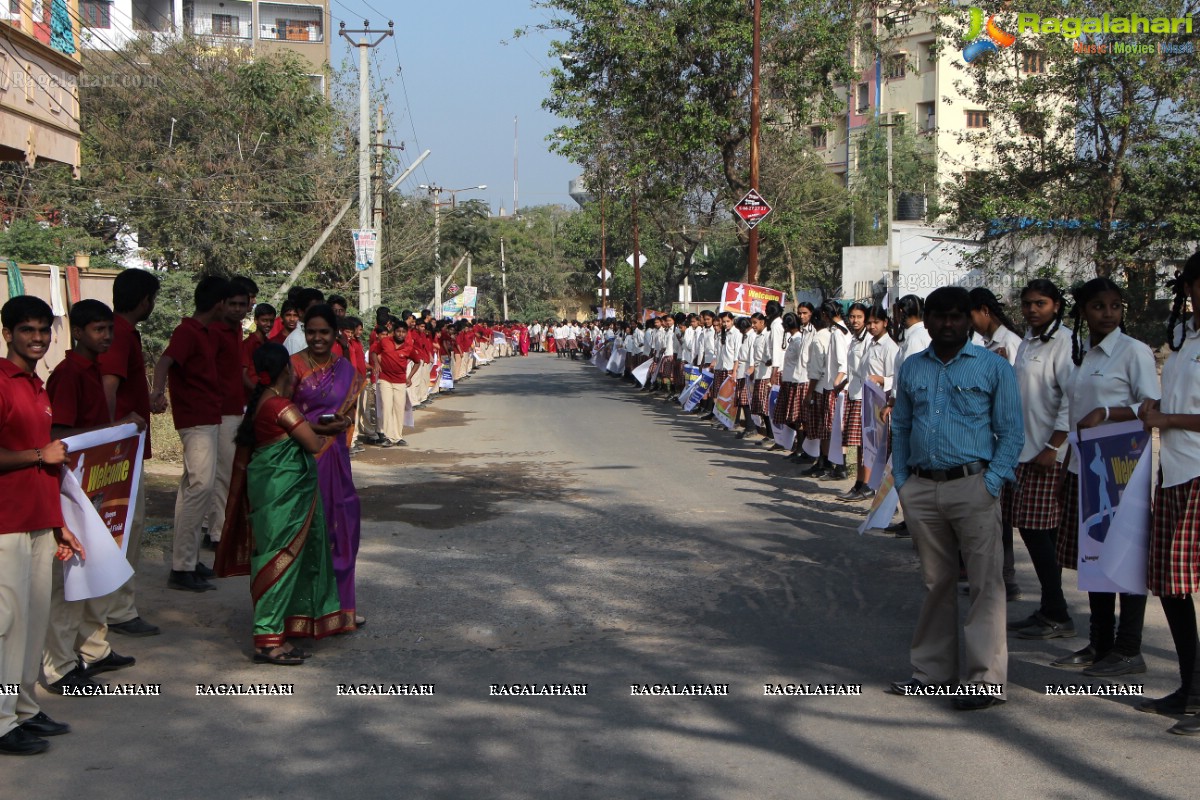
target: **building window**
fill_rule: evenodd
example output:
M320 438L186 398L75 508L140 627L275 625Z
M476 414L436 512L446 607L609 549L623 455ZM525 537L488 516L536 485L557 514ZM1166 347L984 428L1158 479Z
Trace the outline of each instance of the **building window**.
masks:
M9 0L8 6L9 14L15 16L19 16L20 12L20 0Z
M905 77L907 70L906 54L902 53L888 55L885 64L885 75L886 79L891 80L901 79Z
M917 67L919 71L924 72L935 68L937 59L935 45L931 40L930 42L922 42L918 44L918 62Z
M860 83L857 87L855 108L861 114L870 108L870 86L866 83Z
M817 126L812 126L810 130L811 139L814 149L824 149L828 147L827 136L827 132L823 127Z
M936 127L936 106L934 102L929 102L917 103L917 123L919 131L925 133L932 132Z
M989 112L982 110L966 110L966 128L977 129L987 128L989 124Z
M1042 74L1046 72L1046 60L1044 52L1027 52L1022 54L1022 71L1026 74Z
M212 20L212 34L224 36L236 36L240 35L240 21L239 17L228 14L217 14L213 13L211 18Z
M84 27L102 29L107 29L111 27L111 3L104 0L80 0L79 7L81 23Z
M308 75L311 89L314 95L324 96L325 79L324 75Z

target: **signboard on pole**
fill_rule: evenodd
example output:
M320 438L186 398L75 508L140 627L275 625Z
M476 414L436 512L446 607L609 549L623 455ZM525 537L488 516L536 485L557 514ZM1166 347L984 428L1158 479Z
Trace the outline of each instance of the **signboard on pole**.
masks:
M597 276L600 280L605 281L612 277L612 273L605 269L601 269L597 274ZM643 261L644 264L644 258Z
M374 229L357 229L352 231L357 271L366 271L374 263L376 255L377 233Z
M644 267L648 260L647 256L642 252L638 252L640 265ZM634 257L632 253L627 257L626 261L631 267L635 266Z
M771 213L772 208L755 189L750 189L734 207L734 211L746 224L750 230L754 228L767 216Z
M764 313L768 302L774 300L783 305L785 297L785 293L781 291L746 283L728 282L723 285L719 312L728 311L735 316L749 316L755 313Z

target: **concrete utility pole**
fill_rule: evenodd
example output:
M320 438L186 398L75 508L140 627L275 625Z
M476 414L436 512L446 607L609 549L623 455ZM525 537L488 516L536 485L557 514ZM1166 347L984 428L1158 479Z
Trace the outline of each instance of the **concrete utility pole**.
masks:
M360 85L359 116L359 229L366 230L371 228L372 218L370 200L370 132L369 97L370 93L368 51L378 45L388 37L394 35L394 23L389 20L387 30L371 30L369 20L364 20L364 29L347 30L344 22L340 23L339 32L351 45L359 50ZM368 269L359 274L359 308L360 314L379 302L381 274L377 248L376 258ZM373 42L369 42L366 36L379 36ZM357 42L351 36L355 34L361 36Z
M632 217L633 253L635 280L636 310L636 320L641 321L643 312L643 302L641 264L641 257L639 241L639 234L637 204L637 194L636 189L632 196Z
M601 270L601 320L607 320L608 293L607 288L607 267L606 234L605 197L603 190L599 197L600 204Z
M375 141L376 145L374 179L373 227L376 232L376 256L369 272L371 276L369 290L370 307L379 306L382 301L382 265L383 239L382 235L383 225L383 202L384 190L383 179L384 157L383 132L383 104L377 105Z
M506 267L504 243L503 237L500 237L500 244L501 269L502 281L502 312L504 320L508 320L508 306L506 276Z
M899 299L899 270L893 259L893 223L894 217L893 206L893 129L896 125L892 121L892 113L890 110L887 114L887 122L883 125L886 129L887 172L887 234L886 255L889 286L889 300L892 305Z

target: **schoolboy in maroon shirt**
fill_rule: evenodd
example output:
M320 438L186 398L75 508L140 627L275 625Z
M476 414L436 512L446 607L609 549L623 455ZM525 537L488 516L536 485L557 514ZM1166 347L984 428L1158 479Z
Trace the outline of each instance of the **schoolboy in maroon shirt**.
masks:
M118 420L134 414L147 421L151 413L149 390L141 338L136 326L148 319L154 309L160 285L158 277L149 271L135 268L124 270L115 277L112 290L114 315L112 344L106 352L99 354L97 361L111 417ZM129 636L151 636L160 633L159 628L142 619L136 606L136 574L139 565L141 537L145 526L145 481L139 483L132 522L127 529L126 558L136 573L113 596L108 611L109 630ZM143 451L143 463L153 455L150 431L147 426Z
M199 592L216 589L207 579L213 572L198 559L203 519L209 509L215 485L222 398L215 348L208 327L224 318L226 301L231 291L230 283L222 278L211 276L202 279L195 289L195 315L183 319L173 332L167 348L155 366L153 391L151 395L152 411L160 414L167 409L166 389L169 379L172 416L183 446L184 468L176 497L171 572L168 582L169 589Z
M0 331L7 345L7 357L0 360L0 497L21 498L21 502L0 503L0 595L10 600L0 605L0 624L5 632L0 638L0 686L20 685L18 694L0 693L0 755L28 755L43 752L50 744L42 737L67 733L70 727L49 718L38 706L35 693L49 613L53 560L87 556L76 538L63 525L59 493L59 470L68 453L62 441L51 440L51 405L41 380L35 373L37 363L45 354L51 341L52 310L39 298L21 295L11 298L0 310Z
M69 314L70 332L74 346L52 372L46 387L53 411L51 435L62 438L113 424L97 359L111 348L114 314L102 301L86 299L73 304ZM47 690L56 693L95 687L93 675L132 666L136 659L117 654L109 645L107 618L113 595L74 601L65 600L62 570L52 570L52 596L50 616L42 659L42 681ZM131 414L128 420L144 427L144 419Z

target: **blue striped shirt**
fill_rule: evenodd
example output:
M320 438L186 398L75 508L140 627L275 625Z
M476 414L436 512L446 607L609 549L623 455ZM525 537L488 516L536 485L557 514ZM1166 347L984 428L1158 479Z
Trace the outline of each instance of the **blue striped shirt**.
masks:
M1003 483L1012 480L1024 439L1023 421L1020 398L1014 372L1008 361L969 341L949 363L942 363L932 347L904 361L896 381L896 400L892 416L893 473L897 489L907 480L913 467L928 469L947 469L975 461L988 462L985 482L990 493L998 497Z

